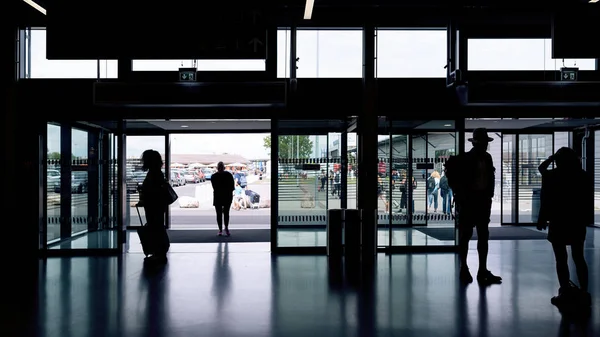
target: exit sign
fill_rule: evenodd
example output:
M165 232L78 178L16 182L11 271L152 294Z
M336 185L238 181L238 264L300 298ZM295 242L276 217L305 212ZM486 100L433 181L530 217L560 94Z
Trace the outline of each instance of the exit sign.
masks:
M578 68L570 68L564 67L562 68L561 69L561 81L577 81L578 79Z
M185 82L196 81L197 68L179 68L179 81L181 82Z

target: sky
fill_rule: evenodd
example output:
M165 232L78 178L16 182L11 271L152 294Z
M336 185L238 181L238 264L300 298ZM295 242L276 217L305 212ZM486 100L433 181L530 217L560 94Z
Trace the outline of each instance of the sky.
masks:
M408 77L425 78L445 77L447 41L445 30L382 30L377 30L377 77L382 78L404 78ZM298 30L297 35L297 78L362 78L362 30ZM562 60L554 60L551 56L552 43L550 39L470 39L468 49L468 69L473 70L559 70L563 65ZM32 30L31 43L31 78L98 78L117 78L117 60L100 60L99 65L96 60L46 60L46 30ZM198 60L198 71L225 70L261 71L265 69L265 60ZM192 67L192 60L133 60L133 71L176 71L180 67ZM289 49L290 37L289 31L279 30L278 35L278 78L289 77ZM568 67L576 66L583 70L595 70L595 60L591 59L565 60L564 65Z
M248 159L263 159L269 157L269 152L264 147L264 137L270 134L179 134L170 136L172 154L238 154ZM163 136L128 136L126 139L126 158L139 158L144 150L151 149L157 150L161 153L165 153L165 142ZM72 135L72 153L78 157L86 157L88 149L87 132L73 128ZM48 125L48 152L60 152L60 127L53 125Z

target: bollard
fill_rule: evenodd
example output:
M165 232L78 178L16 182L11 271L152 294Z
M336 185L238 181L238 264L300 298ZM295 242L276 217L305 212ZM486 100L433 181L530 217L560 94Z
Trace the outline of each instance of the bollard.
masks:
M342 239L343 217L344 209L328 209L327 226L327 255L331 257L342 257Z
M345 259L347 263L357 263L360 261L361 251L361 231L360 210L354 209L346 209L344 212L344 251Z

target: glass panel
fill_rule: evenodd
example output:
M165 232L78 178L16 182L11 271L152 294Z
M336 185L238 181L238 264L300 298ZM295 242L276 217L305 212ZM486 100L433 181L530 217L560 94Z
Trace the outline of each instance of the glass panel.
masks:
M594 171L595 189L594 197L595 203L595 222L596 224L600 223L600 131L594 131L594 154L595 160L594 164L595 172Z
M407 224L408 204L409 199L408 197L409 189L414 190L414 184L408 176L408 147L409 135L403 134L391 136L392 143L391 150L391 156L392 160L391 169L391 199L392 219L391 224L394 229L394 234L396 228L403 227ZM396 235L393 235L392 238L392 245L398 244Z
M362 78L362 72L363 57L362 50L362 30L297 30L297 56L299 59L297 63L297 78Z
M412 166L413 174L412 178L414 179L415 185L413 192L413 197L414 209L412 217L413 225L426 225L427 222L426 217L427 203L428 201L426 185L426 180L428 177L428 171L425 167L427 162L427 137L425 133L420 135L412 135L412 143L413 161Z
M503 136L501 133L489 131L487 135L493 139L488 146L488 152L491 155L495 169L495 193L493 198L490 221L490 226L500 226L502 221L501 216L501 210L504 206L505 213L508 209L509 215L513 205L506 201L509 199L510 193L506 196L502 197L501 191L504 189L502 176L506 173L511 171L511 167L500 167L505 164L502 154L503 148L502 149ZM466 142L465 143L465 150L469 152L472 148L472 143L467 140L472 137L472 132L466 132L465 135ZM502 207L502 199L505 200L504 205ZM508 135L508 139L510 140L510 135ZM507 146L506 142L503 146ZM503 151L507 151L505 147Z
M289 29L280 29L277 33L277 78L290 78L290 59L291 47L290 43L291 39L291 33Z
M451 216L452 212L452 191L446 188L446 184L441 184L444 173L444 164L449 157L456 154L456 142L454 132L446 132L442 133L429 133L427 139L429 148L427 154L428 162L433 164L433 168L428 170L428 175L426 183L428 212L427 223L428 226L444 227L450 227L454 228L454 221ZM429 187L433 186L433 190Z
M89 197L88 194L89 179L88 168L88 133L82 130L72 129L71 150L72 148L71 179L71 234L83 232L88 230Z
M118 143L117 136L111 133L108 137L109 155L108 167L109 181L109 189L108 194L109 198L108 215L107 219L109 228L118 228L118 159Z
M554 147L555 151L554 152L561 148L562 147L570 147L570 139L571 133L569 132L555 132L554 135Z
M132 65L132 71L177 71L181 68L197 68L198 71L265 71L265 60L259 59L240 59L208 60L203 59L199 60L133 60Z
M501 169L502 201L502 223L516 223L516 216L513 207L513 203L516 197L516 180L517 168L515 156L516 156L515 150L516 144L516 135L510 134L502 134L502 165ZM498 178L498 164L496 175Z
M125 153L126 159L126 176L127 206L125 210L128 220L125 226L137 226L141 225L136 211L135 206L139 200L138 185L141 185L146 173L142 171L141 162L141 156L144 151L150 149L158 151L161 155L164 162L165 154L165 136L127 136ZM139 208L143 222L145 214L143 208Z
M50 242L60 238L61 206L61 196L60 192L61 178L61 130L60 126L52 124L47 124L47 184L46 188L47 198L47 217L46 221L47 225L47 241Z
M329 160L328 154L335 150L329 148L330 140L327 135L279 135L278 140L279 149L278 156L278 170L277 174L278 184L278 246L283 247L305 247L326 246L325 230L327 211L330 202L336 202L339 208L339 199L334 191L335 175L335 170L339 168L339 161ZM309 163L320 164L320 171L304 171L300 165Z
M567 59L565 60L552 58L552 44L551 39L469 39L468 44L468 70L490 70L494 71L503 70L511 71L528 70L547 70L551 71L558 70L562 67L577 67L581 70L596 70L596 64L595 59Z
M357 171L356 171L358 160L357 133L347 133L347 148L348 170L348 176L346 193L347 199L347 209L358 209L357 198Z
M31 47L27 56L31 70L29 74L29 78L64 78L68 79L83 78L118 78L117 66L118 60L50 60L46 59L46 30L39 29L37 30L31 30L30 39Z
M541 188L541 175L538 170L538 166L549 156L553 153L553 139L552 135L542 135L519 135L519 162L518 166L519 182L518 198L519 202L519 210L518 219L519 223L528 223L532 222L532 209L533 193Z
M377 204L378 214L378 246L389 246L390 212L390 200L391 196L390 191L391 174L390 169L390 160L391 140L388 129L380 126L378 138L378 150L377 148L378 158L377 170L378 176Z
M444 67L447 62L447 35L446 30L393 30L379 29L377 32L377 54L376 77L381 78L440 78L446 76L446 70Z

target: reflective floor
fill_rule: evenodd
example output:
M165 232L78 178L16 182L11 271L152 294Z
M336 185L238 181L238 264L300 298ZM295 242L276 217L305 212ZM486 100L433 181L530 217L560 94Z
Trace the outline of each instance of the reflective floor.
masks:
M344 276L324 256L270 256L268 243L173 244L169 265L163 268L144 268L141 253L130 252L121 257L102 257L50 258L40 264L39 298L30 319L18 327L23 336L85 337L90 336L342 336L478 336L600 336L600 248L593 238L587 245L586 256L590 269L590 291L594 297L592 314L587 323L575 322L563 317L549 301L558 288L550 244L545 240L490 241L489 269L505 278L503 284L481 289L476 283L465 287L458 285L456 256L452 254L379 255L371 278L349 268ZM472 242L470 260L472 270L477 269L476 242Z

